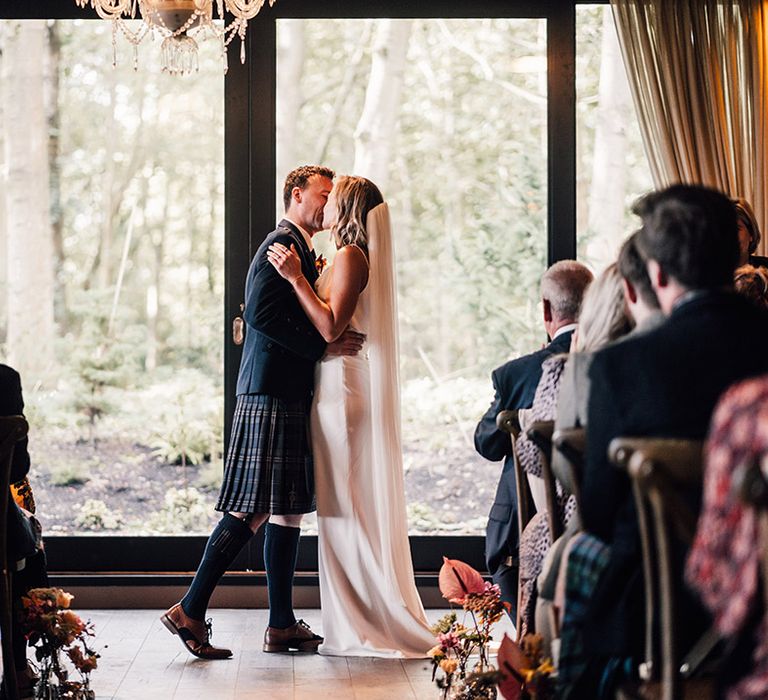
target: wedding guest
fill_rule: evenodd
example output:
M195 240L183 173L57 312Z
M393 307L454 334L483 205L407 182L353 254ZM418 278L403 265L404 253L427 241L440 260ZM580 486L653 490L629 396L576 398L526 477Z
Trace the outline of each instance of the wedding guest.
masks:
M601 350L595 356L590 371L591 388L588 411L587 452L582 494L584 528L605 548L595 553L593 569L584 561L581 582L596 582L587 600L583 626L579 631L585 654L583 670L576 682L578 697L598 697L598 683L607 688L606 669L621 669L623 660L641 658L644 624L640 538L629 476L608 462L608 444L618 436L658 436L703 439L718 396L733 382L768 370L768 315L732 292L734 270L740 256L735 207L724 194L701 186L677 185L647 195L633 207L644 223L637 241L659 303L668 320L653 330ZM683 648L697 636L707 617L694 602L682 595L678 609L691 621L680 633ZM697 492L687 495L695 501Z
M763 267L768 266L768 258L755 254L761 239L761 232L754 212L748 201L742 198L736 198L732 200L736 209L739 240L739 266L747 264Z
M718 633L728 641L729 655L722 667L722 681L728 700L743 700L768 697L768 624L762 588L767 582L760 580L760 550L761 546L759 514L742 503L736 483L748 465L759 464L768 454L768 375L736 384L720 400L714 415L706 449L702 511L686 568L686 579L712 614Z
M579 353L559 354L545 360L542 366L542 376L537 388L532 407L521 422L529 426L533 421L559 420L561 393L569 367L577 358L627 333L631 327L625 311L621 280L615 263L611 265L592 282L586 292L578 317L578 325L573 335L571 346ZM523 531L520 544L520 579L523 590L521 599L523 634L532 629L536 599L535 582L541 572L544 559L551 546L547 508L545 502L537 507L537 512ZM530 480L543 481L541 450L523 433L518 443L518 457ZM556 483L557 495L558 521L567 528L575 511L575 499L564 490L558 479Z
M735 271L734 282L735 289L737 293L743 296L761 308L768 309L768 268L762 267L758 267L748 264L740 267Z
M514 615L517 601L518 551L517 515L518 504L511 444L509 436L496 428L496 417L500 411L530 407L541 375L543 361L552 355L568 351L578 312L585 292L593 277L591 272L582 264L571 259L553 264L544 274L541 281L541 295L543 307L543 324L550 341L543 349L508 362L492 371L492 379L495 395L489 408L478 424L475 433L475 447L479 454L491 461L504 460L494 503L490 511L486 534L486 561L489 571L501 589L502 599L510 604Z
M8 500L8 514L6 523L8 560L12 572L11 581L11 607L17 612L21 606L21 598L32 588L47 586L47 578L45 556L42 546L39 525L30 512L34 510L33 501L27 478L30 467L30 457L28 451L28 437L15 444L10 476L11 485L17 485L5 496ZM20 376L17 371L0 363L0 416L23 415L24 405ZM13 653L19 693L23 698L29 696L34 685L35 675L27 663L26 652L26 640L22 629L14 620L12 638ZM18 500L26 507L21 509L13 495L18 495Z

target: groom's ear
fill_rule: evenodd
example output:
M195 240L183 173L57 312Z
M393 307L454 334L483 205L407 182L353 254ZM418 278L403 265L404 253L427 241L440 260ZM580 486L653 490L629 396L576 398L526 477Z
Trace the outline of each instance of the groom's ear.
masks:
M547 299L543 299L543 309L544 321L548 323L552 322L553 318L552 313L551 302Z

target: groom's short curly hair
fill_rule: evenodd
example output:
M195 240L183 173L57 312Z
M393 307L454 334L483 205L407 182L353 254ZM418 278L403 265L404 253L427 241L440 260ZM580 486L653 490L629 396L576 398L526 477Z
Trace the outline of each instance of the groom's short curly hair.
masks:
M318 165L304 165L293 170L287 175L284 186L283 193L283 201L286 212L290 206L293 187L299 187L302 191L306 188L308 181L312 176L317 175L333 180L335 176L335 172L331 169L327 167Z

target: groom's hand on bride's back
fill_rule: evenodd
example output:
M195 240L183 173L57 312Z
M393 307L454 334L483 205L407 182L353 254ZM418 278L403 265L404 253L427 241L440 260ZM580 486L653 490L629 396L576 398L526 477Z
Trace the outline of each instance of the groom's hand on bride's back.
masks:
M359 353L366 339L366 335L348 328L336 340L328 344L325 355L328 356L353 356Z

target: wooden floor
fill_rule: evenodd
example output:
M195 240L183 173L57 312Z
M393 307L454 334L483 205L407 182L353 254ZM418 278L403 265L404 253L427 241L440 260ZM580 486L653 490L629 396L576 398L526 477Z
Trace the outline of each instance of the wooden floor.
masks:
M96 610L77 612L94 623L96 631L95 646L102 656L98 668L92 675L92 684L98 699L144 700L311 700L322 698L337 700L431 700L439 696L430 680L431 666L427 660L403 660L327 657L316 655L266 654L261 651L262 638L267 619L266 610L214 610L214 644L232 648L235 656L231 660L208 662L197 660L184 651L177 637L173 637L159 622L159 610ZM320 615L318 610L304 610L297 613L321 634ZM497 626L499 638L506 632L511 634L512 626L504 621ZM436 621L445 611L428 610L430 621Z

